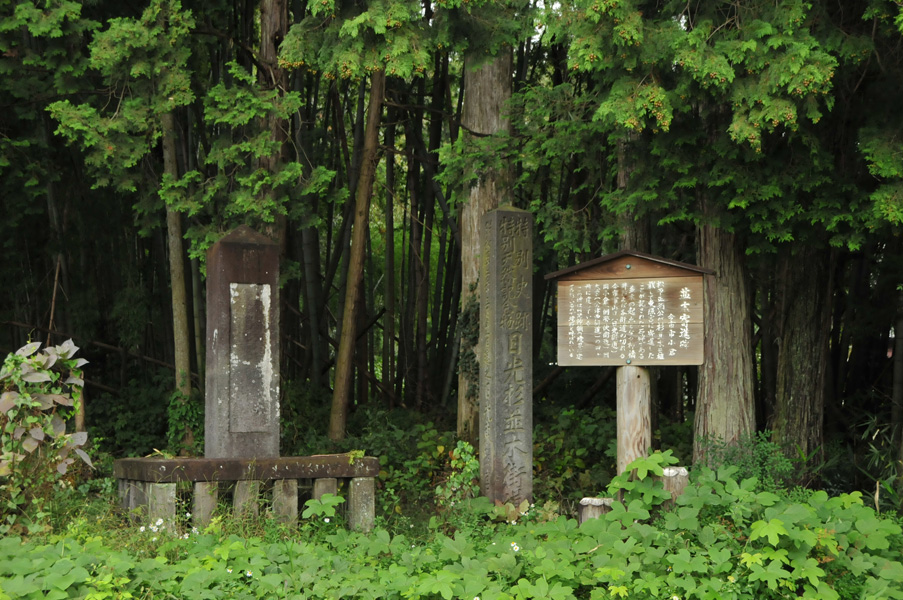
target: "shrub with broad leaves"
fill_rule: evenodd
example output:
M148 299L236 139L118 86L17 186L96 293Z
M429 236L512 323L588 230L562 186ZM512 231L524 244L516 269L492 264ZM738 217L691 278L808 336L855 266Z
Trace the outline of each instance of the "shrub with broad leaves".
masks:
M0 371L0 519L0 534L15 528L40 529L47 516L45 508L53 489L78 457L91 467L91 460L82 447L88 441L86 432L67 433L66 421L79 409L83 381L81 368L87 361L73 357L79 349L70 341L40 351L40 342L30 343L7 356Z

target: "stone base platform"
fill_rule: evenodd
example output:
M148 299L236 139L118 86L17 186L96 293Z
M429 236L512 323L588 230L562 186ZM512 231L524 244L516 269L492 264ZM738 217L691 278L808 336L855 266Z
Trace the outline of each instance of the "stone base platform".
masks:
M288 522L298 521L298 480L313 480L313 497L318 498L327 493L337 494L339 478L348 480L348 496L346 500L347 522L351 528L367 532L373 527L375 515L375 480L379 471L379 460L373 457L353 457L347 454L288 457L257 459L167 458L128 458L114 461L113 475L118 479L120 501L123 508L130 510L142 509L151 521L161 518L168 523L175 523L177 486L192 483L192 514L193 526L202 527L209 523L218 501L221 486L233 484L233 510L236 515L257 514L261 489L272 484L272 508L278 517Z

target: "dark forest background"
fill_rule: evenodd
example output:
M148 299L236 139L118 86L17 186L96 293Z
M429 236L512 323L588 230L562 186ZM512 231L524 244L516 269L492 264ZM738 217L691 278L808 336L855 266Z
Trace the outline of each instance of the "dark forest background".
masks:
M326 451L367 430L431 422L473 441L477 306L473 299L479 250L474 224L485 211L508 203L534 214L534 399L538 429L564 435L570 419L599 425L586 438L606 432L615 400L613 368L559 368L555 363L555 289L543 275L623 248L709 267L707 366L659 368L654 371L656 443L675 448L686 464L703 453L705 438L730 443L764 430L796 462L798 482L852 489L881 485L892 494L903 474L903 326L903 111L903 39L900 4L891 0L840 2L574 0L562 3L380 0L48 1L0 0L0 350L10 353L32 339L56 344L71 336L87 359L84 422L99 446L115 456L144 455L164 445L174 452L199 451L203 424L205 251L238 224L248 224L281 244L283 454ZM552 446L536 460L552 464Z

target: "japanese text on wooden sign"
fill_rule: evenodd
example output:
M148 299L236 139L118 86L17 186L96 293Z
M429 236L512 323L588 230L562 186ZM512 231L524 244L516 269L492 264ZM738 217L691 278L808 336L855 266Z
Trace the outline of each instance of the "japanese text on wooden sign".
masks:
M587 365L674 365L701 364L703 356L702 277L663 277L647 279L619 279L558 281L559 300L558 325L559 332L558 364L564 366Z

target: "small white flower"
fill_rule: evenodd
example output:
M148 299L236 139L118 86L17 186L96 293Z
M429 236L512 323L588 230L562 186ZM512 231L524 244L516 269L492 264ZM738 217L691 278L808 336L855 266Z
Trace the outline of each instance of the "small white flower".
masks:
M152 542L156 542L157 541L157 537L153 537L152 540Z
M253 574L252 571L248 570L247 572L246 570L245 576L251 578Z
M186 533L182 535L182 539L188 539L189 537L189 535L186 531Z
M190 519L192 515L191 514L190 512L186 512L185 515L186 518Z
M234 570L230 567L227 567L227 573L231 574L233 571Z
M158 532L158 527L154 525L151 525L150 527L151 531L155 533Z
M322 520L326 523L329 523L330 522L330 518L328 517L326 517Z
M164 522L162 518L158 518L158 519L155 524L155 525L159 526L163 525Z
M141 526L139 530L139 531L143 533L144 532L146 531L146 527L145 526Z
M191 533L195 535L197 535L199 532L198 528L196 527L192 527Z

